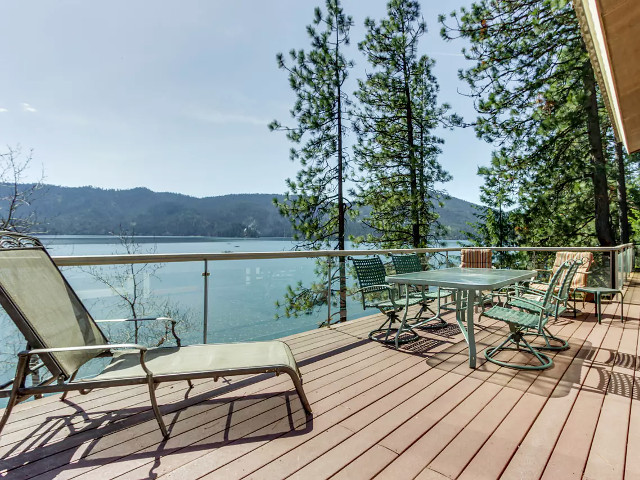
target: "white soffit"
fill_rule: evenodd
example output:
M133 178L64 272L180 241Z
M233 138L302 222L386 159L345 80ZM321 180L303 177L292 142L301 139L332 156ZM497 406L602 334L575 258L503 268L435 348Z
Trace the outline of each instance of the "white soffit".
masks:
M624 143L629 152L640 151L640 0L574 0L574 6L580 23L583 36L606 104L615 129L617 138Z

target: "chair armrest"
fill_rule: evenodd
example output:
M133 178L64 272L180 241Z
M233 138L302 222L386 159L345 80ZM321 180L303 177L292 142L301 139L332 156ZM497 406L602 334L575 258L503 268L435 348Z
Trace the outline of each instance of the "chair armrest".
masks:
M523 302L528 304L536 308L540 308L540 305L528 299L521 297L517 297L517 299L519 302Z
M182 346L181 345L181 340L178 336L175 330L177 323L173 318L167 317L143 317L139 318L112 319L96 320L96 323L112 323L127 322L150 321L167 321L171 322L171 332L175 339L178 347ZM160 344L165 341L166 337L163 337Z
M137 344L107 344L105 345L75 346L71 347L61 347L37 349L21 351L18 356L22 361L26 362L29 356L45 353L66 352L80 351L103 350L119 349L122 348L139 350L140 356L140 365L147 375L150 382L153 380L153 374L147 367L145 361L145 354L147 351L147 347Z
M372 285L358 289L353 293L360 293L358 292L367 293L375 292L377 290L372 290L374 289L378 289L383 288L387 290L392 291L394 290L394 287L388 284L383 284L379 285Z
M108 350L116 348L123 348L136 349L142 352L147 351L147 347L137 344L107 344L105 345L73 346L74 347L60 347L25 350L18 353L18 356L28 356L46 353L48 353L82 351L101 350Z
M132 318L114 319L110 319L94 320L98 323L109 323L124 322L147 321L152 321L159 320L175 322L176 321L169 317L143 317L139 318Z
M582 272L578 271L577 270L576 275L578 274L583 275L587 275L592 273L592 271L588 270L590 271Z

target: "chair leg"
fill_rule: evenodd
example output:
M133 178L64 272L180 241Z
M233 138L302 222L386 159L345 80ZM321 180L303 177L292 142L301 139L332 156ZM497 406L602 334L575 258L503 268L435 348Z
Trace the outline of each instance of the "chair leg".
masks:
M368 337L371 340L386 344L396 343L396 338L400 334L404 332L411 332L412 335L408 338L398 339L398 344L408 343L409 342L417 339L419 335L412 329L410 325L407 325L408 328L402 329L402 332L400 330L402 326L398 328L396 334L392 336L392 331L396 330L392 328L392 324L397 320L399 320L395 311L389 311L387 312L380 310L387 315L387 319L381 324L379 328L369 332ZM384 333L384 339L374 338L374 335ZM384 327L388 324L388 327Z
M553 362L551 358L545 354L538 351L529 344L524 337L521 331L515 331L508 336L506 340L502 342L499 346L487 348L484 352L485 358L491 362L504 367L526 370L540 370L545 369L553 365ZM506 350L525 352L534 355L540 363L540 365L525 365L506 362L493 358L501 351L505 351ZM515 343L517 347L505 347L504 345L510 341ZM520 347L520 342L522 341L527 350L522 350Z
M155 390L156 386L151 375L148 375L147 377L151 403L153 411L160 429L164 437L166 440L169 436L167 429L163 420L158 406L157 401L155 394Z
M559 351L563 351L568 349L569 345L568 341L561 338L555 336L544 326L542 332L527 332L523 334L526 335L539 337L543 337L545 341L545 346L540 346L534 347L538 350ZM553 345L549 340L553 340L560 343L560 345Z
M19 390L24 384L27 374L29 358L26 356L20 356L19 359L11 392L8 402L2 417L0 420L0 432L2 431L8 420L10 414L13 408L18 402L18 394Z
M69 383L73 382L76 377L78 370L74 371L76 372L73 372L69 380ZM64 401L66 398L69 392L70 391L64 391L61 396L60 401Z
M309 402L303 389L301 375L300 377L296 371L287 369L287 372L291 378L306 413L309 415L312 413L312 410Z

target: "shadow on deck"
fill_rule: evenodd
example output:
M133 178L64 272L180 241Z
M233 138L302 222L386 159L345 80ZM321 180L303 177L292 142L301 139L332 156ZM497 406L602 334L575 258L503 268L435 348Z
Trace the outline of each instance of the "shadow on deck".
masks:
M554 334L570 341L570 349L554 355L554 367L541 372L507 369L485 361L482 351L506 335L506 327L485 317L476 324L478 368L468 368L468 348L456 323L440 330L421 332L421 338L397 350L368 340L367 334L381 323L378 315L285 338L299 361L314 414L307 418L288 378L262 375L196 382L190 391L185 382L160 385L156 394L172 437L162 442L144 386L93 391L84 397L74 392L62 403L56 395L19 405L0 438L0 474L14 479L27 478L172 478L407 478L640 478L640 463L633 454L640 445L640 400L638 390L638 341L640 318L640 285L633 276L625 296L625 323L620 322L619 303L603 304L603 324L597 324L592 304L587 303L578 318L564 317L549 326ZM453 323L452 313L444 318Z

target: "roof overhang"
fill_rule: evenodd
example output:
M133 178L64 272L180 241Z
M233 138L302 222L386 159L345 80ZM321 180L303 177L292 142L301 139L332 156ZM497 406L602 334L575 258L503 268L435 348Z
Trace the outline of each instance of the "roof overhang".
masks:
M640 151L640 0L574 0L574 6L589 55L608 110L611 118L617 139L625 144L628 152Z

